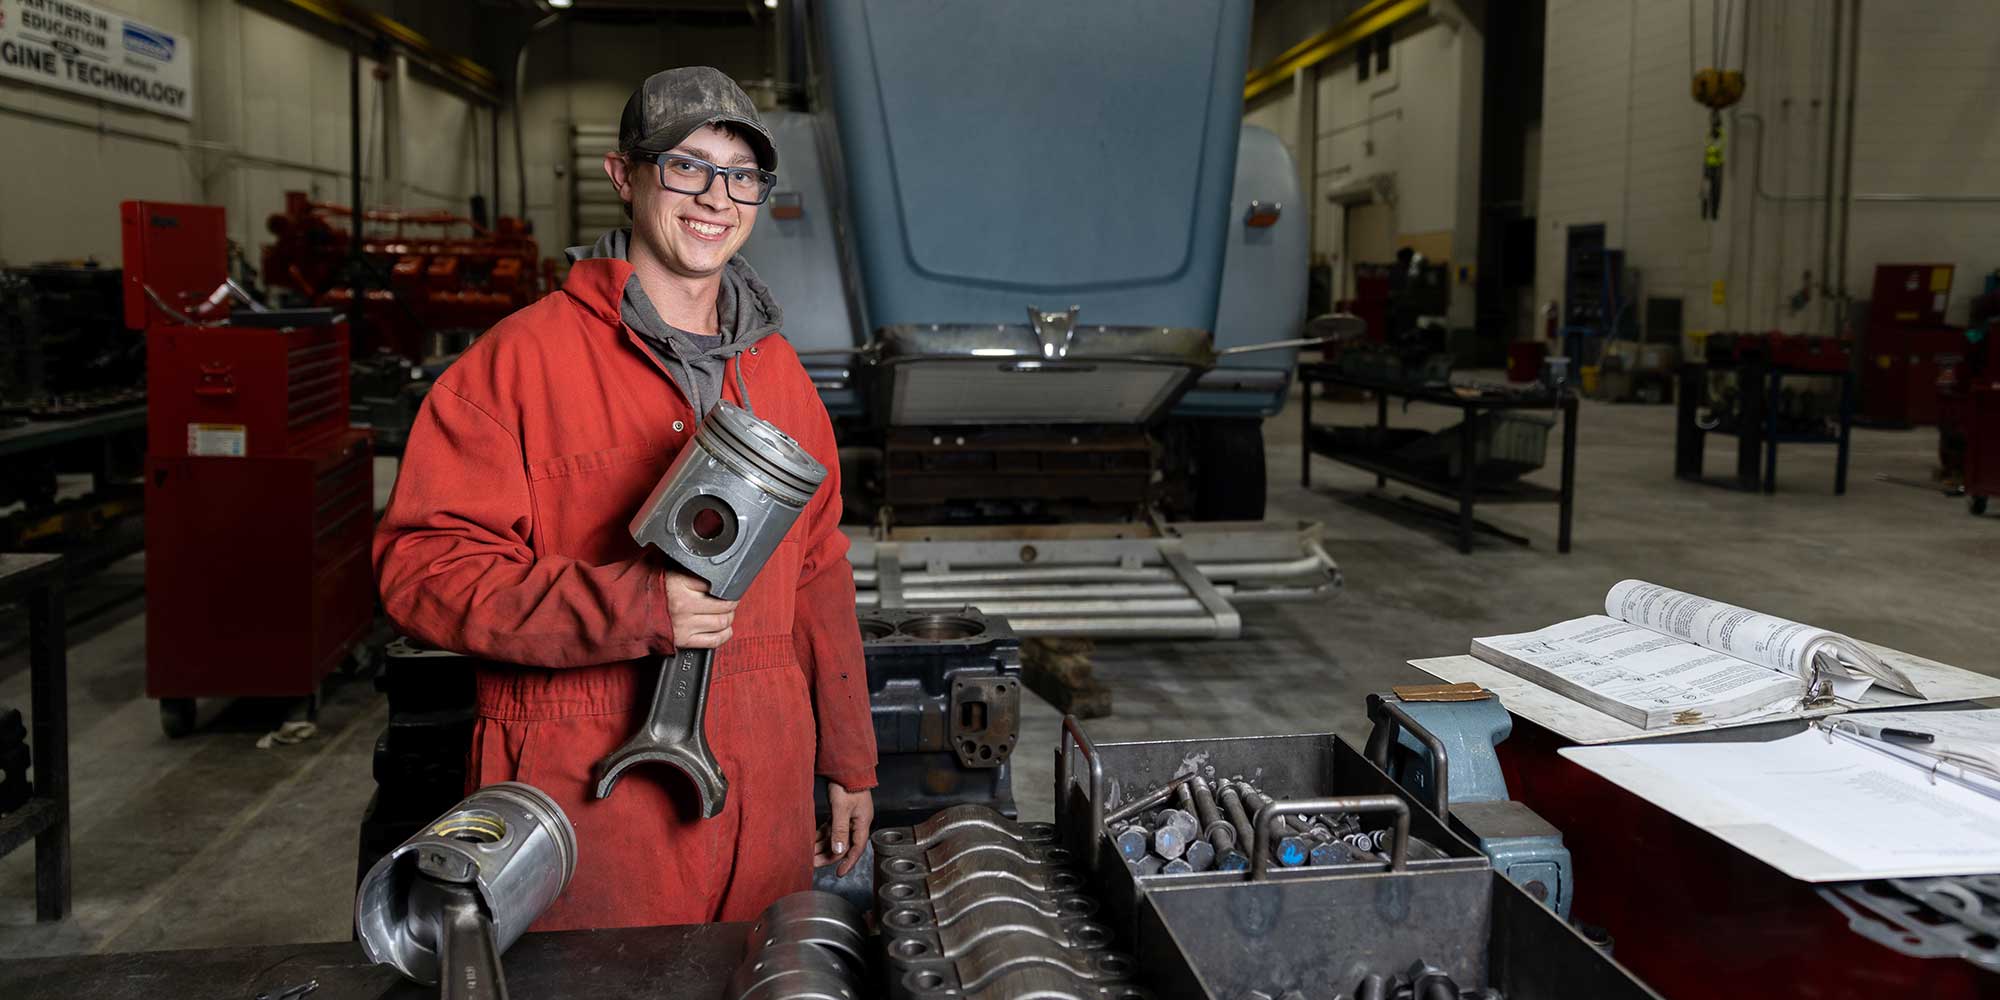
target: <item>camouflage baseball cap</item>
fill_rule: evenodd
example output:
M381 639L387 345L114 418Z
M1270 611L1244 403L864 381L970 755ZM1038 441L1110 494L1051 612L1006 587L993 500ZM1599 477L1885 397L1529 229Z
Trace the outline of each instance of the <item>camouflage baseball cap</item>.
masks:
M658 153L674 148L701 127L712 125L731 125L750 144L761 169L776 171L776 149L770 133L758 118L753 102L731 78L711 66L673 68L650 76L628 99L620 120L619 147L622 152Z

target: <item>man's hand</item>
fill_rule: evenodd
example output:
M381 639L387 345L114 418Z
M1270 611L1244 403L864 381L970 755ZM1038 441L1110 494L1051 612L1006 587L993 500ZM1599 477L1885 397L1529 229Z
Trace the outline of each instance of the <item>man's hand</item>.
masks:
M672 639L675 649L692 649L715 648L727 642L733 635L733 617L739 602L722 600L709 596L707 582L697 577L670 570L665 573L668 612L672 628Z
M836 874L844 877L857 865L862 855L862 846L867 843L873 818L872 791L850 792L838 783L828 781L830 820L818 830L812 865L816 868L840 861Z

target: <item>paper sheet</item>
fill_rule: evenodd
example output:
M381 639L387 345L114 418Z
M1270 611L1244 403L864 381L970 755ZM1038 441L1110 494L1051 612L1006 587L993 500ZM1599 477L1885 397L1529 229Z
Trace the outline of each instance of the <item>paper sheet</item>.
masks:
M1407 661L1414 667L1450 683L1476 683L1497 695L1511 712L1579 744L1605 744L1648 739L1784 719L1810 719L1845 711L1849 706L1827 706L1791 711L1767 718L1735 719L1650 731L1635 726L1466 654ZM2000 679L1877 645L1864 642L1860 644L1914 679L1929 698L1913 698L1876 686L1860 699L1860 708L1886 708L1985 698L2000 698Z
M1980 743L2000 744L2000 709L1983 709L1968 711L1937 711L1915 712L1871 711L1855 713L1854 720L1868 724L1931 733L1938 737Z
M1936 767L1941 775L1968 783L1989 793L2000 794L2000 710L1944 712L1857 712L1843 716L1842 728L1857 732L1868 745L1916 761L1926 767ZM1932 742L1900 743L1882 738L1883 727L1931 734Z
M1560 750L1563 756L1696 825L1795 878L1815 882L2000 872L2000 801L1950 783L1929 784L1925 772L1824 733L1811 731L1772 742L1576 747Z

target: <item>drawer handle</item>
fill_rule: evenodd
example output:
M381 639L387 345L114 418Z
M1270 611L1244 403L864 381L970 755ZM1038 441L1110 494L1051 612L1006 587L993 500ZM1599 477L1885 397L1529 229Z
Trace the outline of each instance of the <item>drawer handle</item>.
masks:
M218 362L202 363L200 370L200 384L193 390L197 396L212 397L223 397L236 395L232 364Z

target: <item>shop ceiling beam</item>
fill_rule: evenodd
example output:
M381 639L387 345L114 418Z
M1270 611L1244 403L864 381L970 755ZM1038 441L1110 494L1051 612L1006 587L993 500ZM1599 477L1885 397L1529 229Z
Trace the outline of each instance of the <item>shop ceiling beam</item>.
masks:
M1246 79L1244 98L1247 102L1275 88L1289 84L1298 70L1314 66L1356 45L1377 32L1424 10L1429 0L1372 0L1336 25L1293 46L1270 63L1249 73Z
M471 89L477 97L491 105L499 105L498 78L484 66L470 59L447 51L413 29L393 19L339 0L283 0L287 6L310 15L319 20L372 41L395 46L418 58L452 80Z

